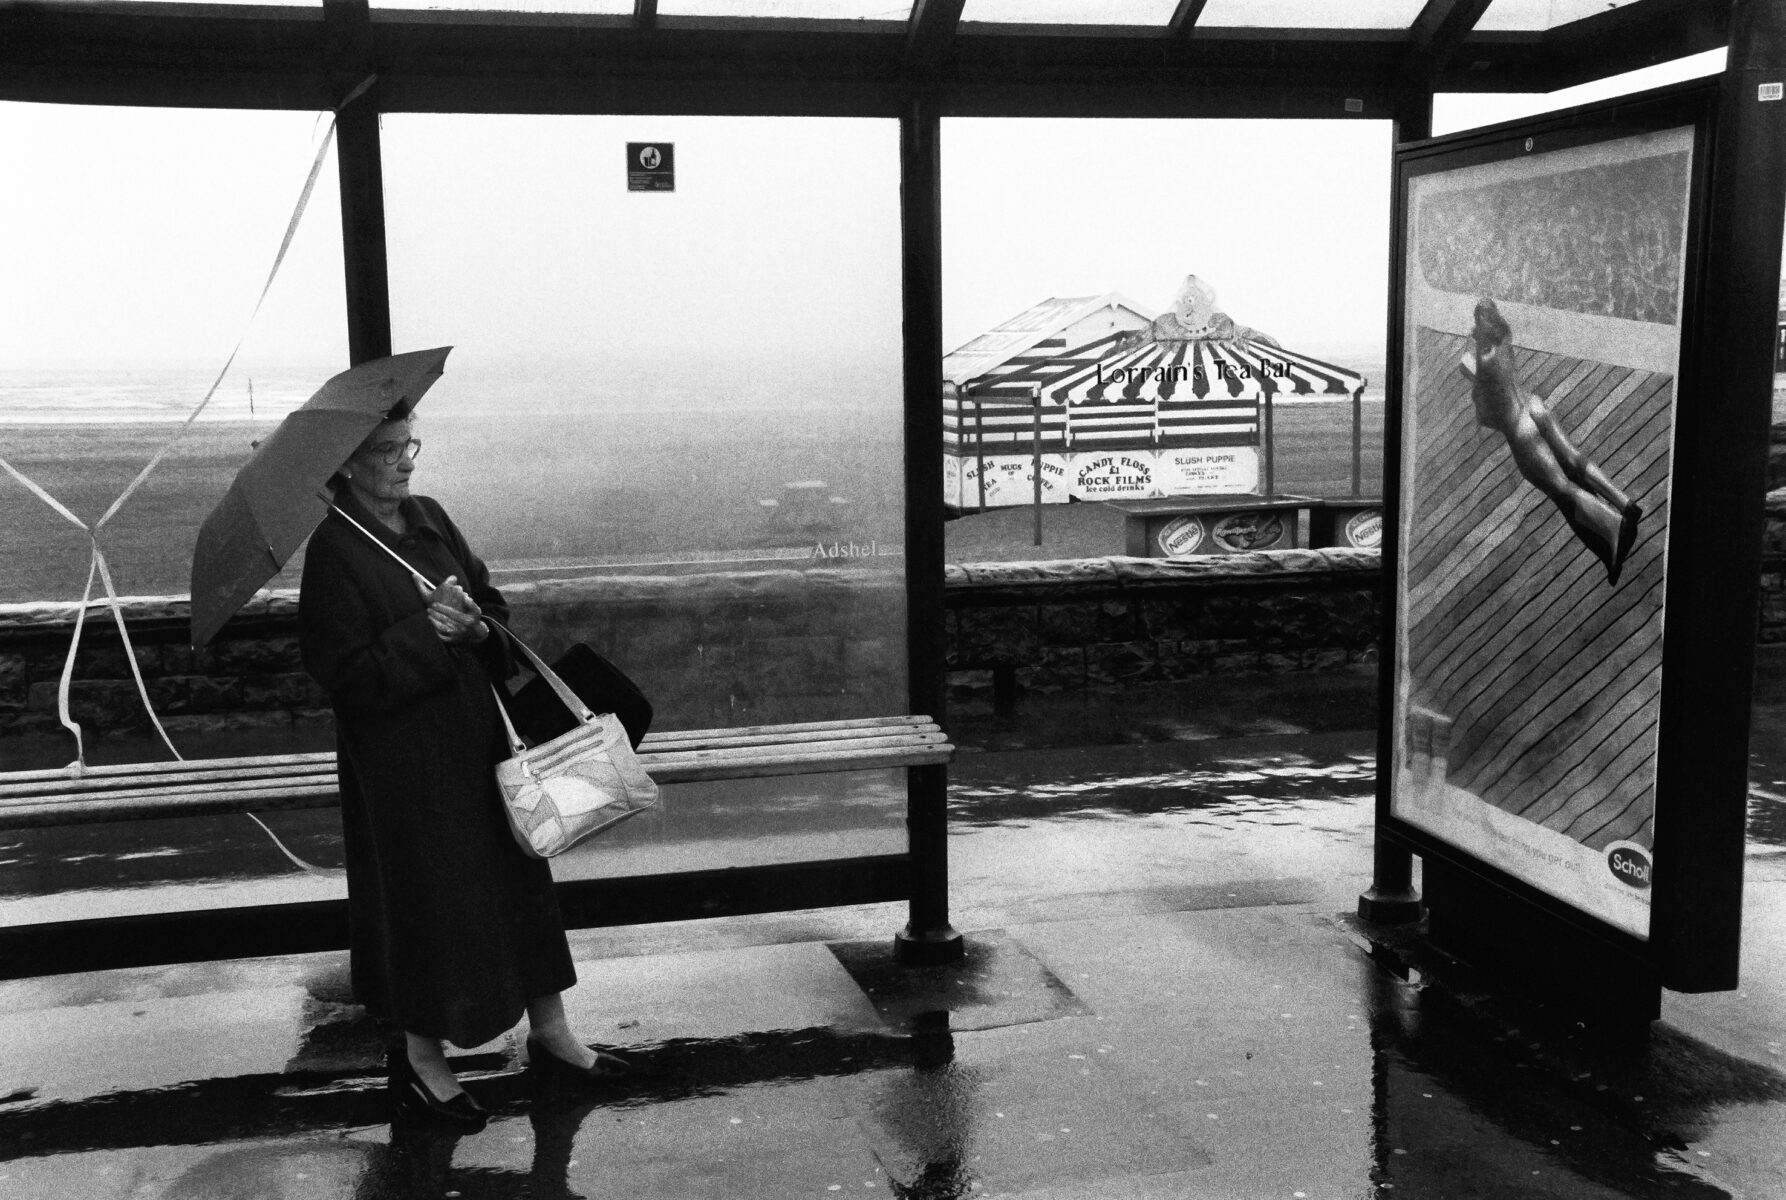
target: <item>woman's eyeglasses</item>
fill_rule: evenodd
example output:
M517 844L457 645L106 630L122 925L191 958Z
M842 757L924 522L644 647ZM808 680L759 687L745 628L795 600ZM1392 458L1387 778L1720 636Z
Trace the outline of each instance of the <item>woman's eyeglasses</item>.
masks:
M363 452L381 461L386 465L393 465L406 456L412 460L419 457L422 447L422 441L418 438L411 438L404 442L381 442L365 448Z

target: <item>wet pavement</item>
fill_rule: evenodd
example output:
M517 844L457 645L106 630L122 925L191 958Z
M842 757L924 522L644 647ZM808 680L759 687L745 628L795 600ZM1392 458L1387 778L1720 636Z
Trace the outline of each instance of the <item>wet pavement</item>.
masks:
M1375 699L1369 669L1310 678L1218 681L1100 696L1032 697L1008 716L968 699L957 711L958 760L952 770L952 916L970 950L959 967L900 970L888 953L904 909L881 905L573 933L581 982L567 999L577 1028L632 1058L636 1074L578 1097L539 1090L524 1068L523 1029L457 1056L462 1078L496 1116L482 1133L460 1138L389 1122L378 1031L350 1001L343 954L92 973L0 983L0 1197L289 1198L498 1197L502 1198L1007 1197L1059 1200L1786 1196L1786 971L1777 952L1786 930L1786 684L1763 686L1757 705L1743 988L1711 996L1670 996L1647 1042L1606 1042L1430 953L1414 937L1364 929L1349 915L1370 873Z

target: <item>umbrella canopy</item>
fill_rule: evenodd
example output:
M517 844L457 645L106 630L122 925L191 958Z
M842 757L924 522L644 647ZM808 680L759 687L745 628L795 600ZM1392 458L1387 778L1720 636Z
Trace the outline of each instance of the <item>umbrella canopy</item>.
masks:
M386 420L406 416L441 373L450 346L370 360L333 377L261 442L201 527L192 564L191 636L194 647L206 644L224 624L268 579L280 570L320 521L328 508L317 493L373 429Z

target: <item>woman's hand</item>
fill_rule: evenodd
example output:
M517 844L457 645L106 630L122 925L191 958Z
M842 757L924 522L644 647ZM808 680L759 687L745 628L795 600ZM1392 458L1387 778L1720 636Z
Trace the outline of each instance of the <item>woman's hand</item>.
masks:
M458 584L456 576L450 576L435 588L430 588L418 577L415 585L428 603L427 613L431 626L442 641L451 644L477 644L486 640L490 633L478 606Z

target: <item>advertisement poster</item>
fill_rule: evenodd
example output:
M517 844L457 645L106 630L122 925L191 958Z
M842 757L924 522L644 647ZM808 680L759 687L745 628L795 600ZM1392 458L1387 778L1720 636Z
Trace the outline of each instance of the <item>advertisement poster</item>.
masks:
M1071 483L1070 494L1075 498L1084 501L1151 498L1161 494L1156 482L1156 455L1149 451L1109 451L1083 453L1067 456Z
M1396 817L1623 931L1648 938L1672 449L1682 322L1693 130L1682 128L1535 153L1410 176L1407 185L1400 527L1391 810Z
M985 506L1002 507L1033 504L1035 500L1035 457L1027 455L986 455L985 460ZM1064 504L1069 500L1067 455L1045 453L1041 458L1042 482L1042 504ZM973 508L980 506L980 460L977 456L958 459L962 507Z
M1228 446L1217 448L1182 448L1157 451L1157 481L1162 495L1202 495L1251 493L1258 491L1260 478L1258 449L1252 446Z

